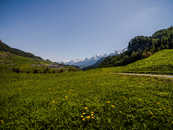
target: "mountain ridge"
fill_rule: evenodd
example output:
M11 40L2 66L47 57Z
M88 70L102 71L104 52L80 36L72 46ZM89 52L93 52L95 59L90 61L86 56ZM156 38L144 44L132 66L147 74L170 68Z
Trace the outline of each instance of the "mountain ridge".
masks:
M72 60L69 61L64 63L64 64L69 65L74 65L79 67L82 68L88 67L93 65L99 61L99 60L103 59L108 56L113 56L118 54L119 52L118 51L114 51L114 52L107 54L108 53L98 55L91 57L82 59Z
M39 59L43 59L41 57L37 56L34 55L34 54L20 50L20 49L13 48L9 46L0 40L0 51L10 52L17 55L21 56L34 58Z

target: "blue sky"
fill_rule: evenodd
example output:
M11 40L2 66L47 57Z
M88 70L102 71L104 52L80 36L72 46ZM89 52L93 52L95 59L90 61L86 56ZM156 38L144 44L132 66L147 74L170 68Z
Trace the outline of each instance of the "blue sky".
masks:
M0 39L9 45L16 48L31 52L46 59L48 58L54 61L64 61L79 58L90 57L99 54L107 53L127 47L129 40L135 36L140 35L150 35L157 30L173 25L173 19L172 15L173 9L173 0L0 0Z

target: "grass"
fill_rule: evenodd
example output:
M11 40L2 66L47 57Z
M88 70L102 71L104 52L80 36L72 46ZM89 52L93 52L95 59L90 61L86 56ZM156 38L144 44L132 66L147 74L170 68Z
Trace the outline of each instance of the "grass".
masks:
M5 72L8 71L10 72L11 71L23 73L54 73L58 72L58 73L66 71L77 71L78 69L74 67L70 66L67 66L59 65L59 67L55 68L51 68L47 66L54 64L53 62L39 59L27 57L20 56L13 54L9 52L6 52L0 51L0 72L5 71ZM56 65L58 66L57 63Z
M80 129L172 129L173 125L173 84L172 80L156 78L146 77L122 76L113 74L114 70L110 68L108 69L98 69L82 72L67 72L59 74L30 74L2 73L0 77L0 129L75 129L73 130Z
M141 73L148 73L165 74L173 74L173 49L167 49L160 51L149 57L138 61L127 65L126 66L116 67L105 68L105 70L110 71L114 70L114 72L124 72Z
M32 65L30 64L42 64L40 63L45 64L49 64L49 62L38 59L30 58L16 55L9 52L6 52L0 51L0 63L3 64L10 64L8 65L12 64L19 65L28 64Z
M173 80L169 79L163 79L156 77L140 77L120 75L115 74L115 72L155 73L173 74L173 57L173 50L163 50L150 57L122 67L100 68L87 71L69 72L50 74L36 73L38 74L30 73L14 73L5 71L14 63L21 67L29 69L25 67L34 63L41 65L40 61L36 61L33 59L17 56L10 53L6 53L0 52L0 61L1 65L0 76L0 129L60 129L105 129L173 129Z

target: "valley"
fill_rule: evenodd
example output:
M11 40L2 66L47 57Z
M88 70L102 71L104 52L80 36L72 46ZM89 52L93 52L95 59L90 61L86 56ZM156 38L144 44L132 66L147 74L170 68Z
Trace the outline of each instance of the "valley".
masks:
M164 34L168 34L169 36L168 41L161 45L159 41L163 41L162 38L153 43L151 39L138 37L134 41L129 43L130 48L120 54L109 56L87 67L83 70L76 66L60 64L34 55L31 53L27 53L21 50L12 48L1 41L0 44L0 123L0 129L37 129L41 130L46 129L82 129L124 129L173 129L173 51L171 39L173 35L173 28L168 28L168 30L163 30L156 33L159 38ZM148 46L148 40L152 43ZM142 45L143 50L140 49Z

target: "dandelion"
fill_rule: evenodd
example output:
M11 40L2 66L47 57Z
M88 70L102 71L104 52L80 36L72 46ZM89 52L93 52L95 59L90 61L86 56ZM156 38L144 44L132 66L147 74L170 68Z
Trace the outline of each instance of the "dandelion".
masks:
M82 118L85 116L81 115L81 119Z
M88 107L84 107L85 110L88 110Z
M153 114L150 110L149 115L151 115L152 117Z
M87 113L84 112L81 114L85 115Z
M85 118L82 118L83 121L85 121Z
M110 104L110 101L106 101L107 104Z
M52 104L56 104L56 101L54 100L53 99Z
M90 118L95 119L95 117L93 116Z
M91 115L92 116L94 116L93 112Z
M2 120L0 120L0 124L4 124L4 121Z
M68 98L68 96L65 96L66 101Z
M91 117L89 115L85 118L90 119Z
M115 105L112 104L111 107L114 108L115 108Z
M159 102L155 103L158 105L161 103Z

